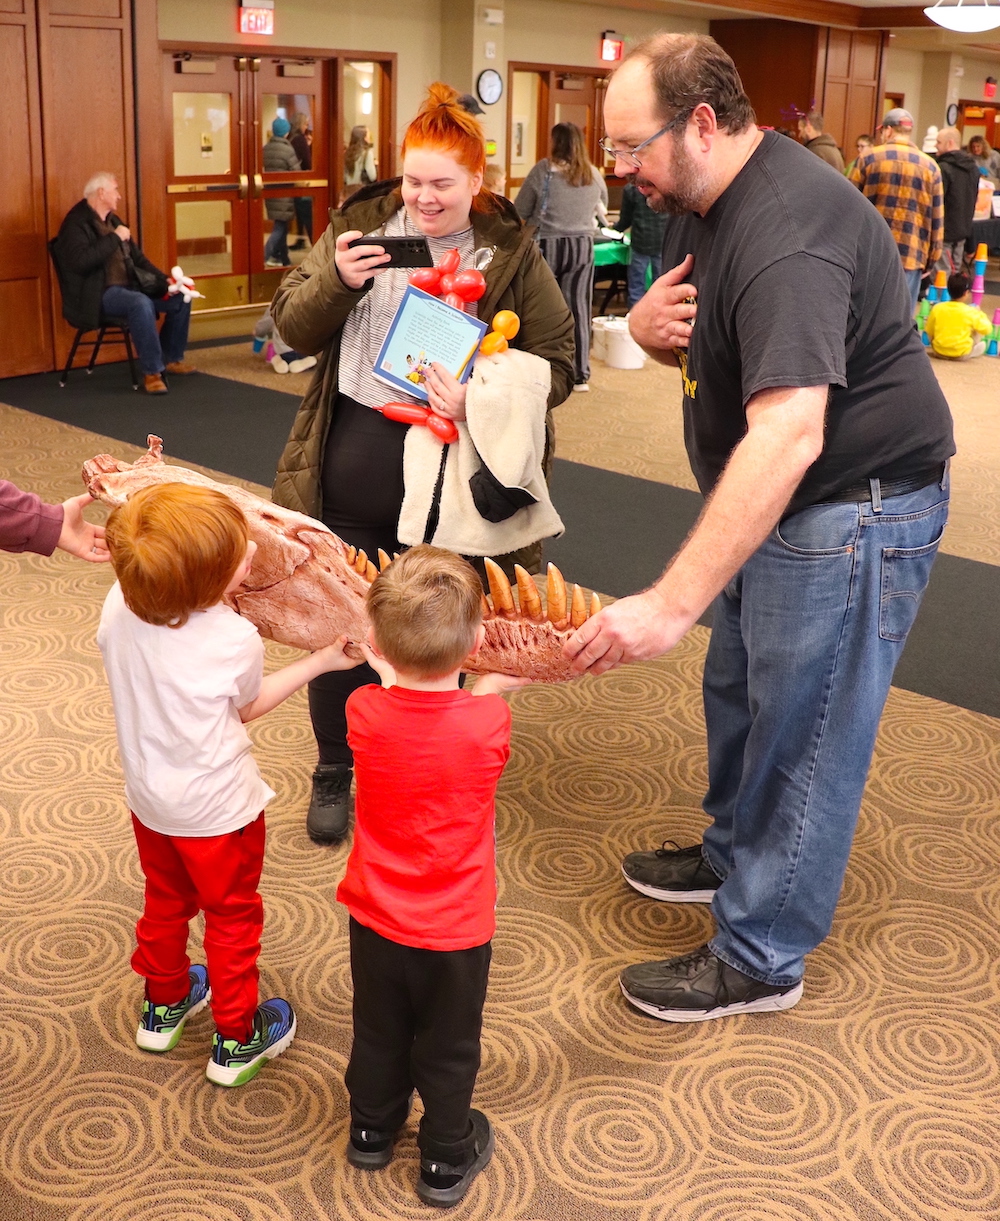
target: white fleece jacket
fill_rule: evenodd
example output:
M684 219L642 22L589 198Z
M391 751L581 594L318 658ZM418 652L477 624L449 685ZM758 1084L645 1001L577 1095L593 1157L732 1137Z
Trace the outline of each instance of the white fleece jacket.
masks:
M455 552L475 556L494 556L508 553L536 541L561 534L565 528L551 501L542 469L545 440L545 415L551 380L549 364L536 355L511 348L499 356L478 356L467 390L465 422L458 422L459 440L448 447L438 526L430 542ZM411 426L404 442L404 496L397 533L402 544L413 545L422 543L441 462L442 444L425 426ZM531 494L537 502L517 511L504 522L492 523L479 516L468 481L483 463L504 487L520 488Z

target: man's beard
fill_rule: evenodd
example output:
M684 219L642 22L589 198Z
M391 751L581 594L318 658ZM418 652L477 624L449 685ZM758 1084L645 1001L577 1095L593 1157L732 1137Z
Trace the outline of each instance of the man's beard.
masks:
M680 215L701 210L699 206L708 193L708 176L698 167L685 147L682 131L680 140L675 137L673 142L672 174L674 181L673 190L666 192L639 172L634 180L637 186L652 188L654 193L645 197L653 212Z

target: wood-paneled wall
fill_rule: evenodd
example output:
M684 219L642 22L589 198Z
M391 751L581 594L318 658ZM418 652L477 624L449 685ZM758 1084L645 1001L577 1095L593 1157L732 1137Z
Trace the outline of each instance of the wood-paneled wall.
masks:
M857 135L872 132L878 119L884 61L885 31L846 29L790 21L737 19L711 22L709 31L733 58L760 122L769 126L795 128L795 112L804 113L814 106L824 114L824 128L839 143L848 161L852 159Z
M0 377L47 370L65 359L74 332L62 320L58 287L49 266L46 241L57 233L65 213L81 198L84 183L98 169L116 174L122 191L121 216L128 218L137 209L131 0L0 0L0 125L8 150L4 163L9 175L0 203L0 313L5 341L0 346Z
M0 123L5 149L6 183L0 201L0 377L50 369L53 358L49 265L46 245L45 182L42 139L35 0L0 0Z

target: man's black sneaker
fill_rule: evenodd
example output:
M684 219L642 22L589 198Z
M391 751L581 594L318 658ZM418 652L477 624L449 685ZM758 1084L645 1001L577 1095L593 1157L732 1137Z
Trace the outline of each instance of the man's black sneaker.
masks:
M655 851L630 853L623 860L622 873L629 885L646 896L665 901L710 903L722 881L704 860L701 843L680 849L673 841L667 840Z
M479 1110L471 1109L469 1113L475 1136L475 1142L468 1160L460 1165L454 1165L423 1157L416 1189L418 1195L423 1202L433 1206L445 1208L458 1203L467 1193L473 1180L489 1161L494 1151L495 1139L490 1121Z
M325 765L319 764L312 775L312 795L306 823L308 835L315 843L329 844L341 841L346 836L348 829L352 768L342 765Z
M391 1161L393 1153L394 1134L376 1130L351 1126L347 1148L347 1159L350 1164L360 1169L373 1170L383 1168Z
M732 1014L779 1011L793 1007L802 996L803 983L779 986L759 982L723 962L706 945L689 954L665 961L640 964L626 968L620 976L621 990L628 1001L643 1012L662 1020L676 1022L699 1022Z

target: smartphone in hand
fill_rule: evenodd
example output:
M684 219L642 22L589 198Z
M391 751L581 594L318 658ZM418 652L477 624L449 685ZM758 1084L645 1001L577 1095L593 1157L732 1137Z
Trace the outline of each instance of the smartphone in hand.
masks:
M365 236L348 242L349 248L364 246L375 246L383 248L391 256L389 262L379 265L383 268L409 268L432 267L433 263L426 237L407 237Z

